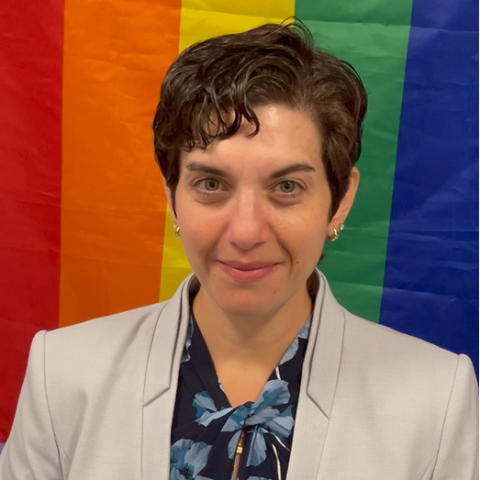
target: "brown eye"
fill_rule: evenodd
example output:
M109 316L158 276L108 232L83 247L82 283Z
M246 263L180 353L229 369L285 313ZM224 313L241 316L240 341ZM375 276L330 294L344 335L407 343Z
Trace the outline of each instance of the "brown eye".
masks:
M208 178L203 181L205 190L210 191L214 191L218 190L220 185L219 181L213 178Z
M294 193L295 190L297 186L296 182L290 180L287 180L283 181L279 184L281 192L284 193Z

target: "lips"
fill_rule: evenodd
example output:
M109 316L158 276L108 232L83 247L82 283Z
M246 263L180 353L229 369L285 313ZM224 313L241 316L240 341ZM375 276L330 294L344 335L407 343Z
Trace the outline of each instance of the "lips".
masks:
M227 266L235 269L244 271L255 270L272 267L275 266L276 262L247 262L249 263L234 261L224 261L220 262Z
M222 270L230 279L240 283L251 283L262 279L273 273L279 264L272 262L250 262L228 261L220 261L219 263Z

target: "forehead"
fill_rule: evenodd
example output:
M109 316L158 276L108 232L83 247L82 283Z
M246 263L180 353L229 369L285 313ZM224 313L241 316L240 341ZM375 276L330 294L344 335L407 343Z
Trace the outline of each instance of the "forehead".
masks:
M255 126L244 120L236 134L225 140L215 140L204 150L196 148L189 152L183 152L181 158L182 169L191 161L200 161L215 164L254 164L258 167L262 166L269 167L283 166L287 163L297 162L309 163L315 166L321 163L321 135L316 125L308 114L301 110L279 105L268 105L254 109L260 124L258 133L254 134Z

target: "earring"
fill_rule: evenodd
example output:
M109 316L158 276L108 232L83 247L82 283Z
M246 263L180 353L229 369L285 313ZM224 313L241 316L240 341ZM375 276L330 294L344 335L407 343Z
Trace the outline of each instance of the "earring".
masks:
M332 235L327 238L329 240L327 241L333 242L337 240L338 240L340 232L344 229L344 225L342 222L338 227L338 229L336 228L333 229L333 235Z
M180 231L180 227L175 223L174 222L173 227L175 236L179 237L181 236Z

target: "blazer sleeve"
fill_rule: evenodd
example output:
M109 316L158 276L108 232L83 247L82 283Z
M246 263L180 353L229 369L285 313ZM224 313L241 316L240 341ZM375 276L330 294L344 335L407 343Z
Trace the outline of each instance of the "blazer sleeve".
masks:
M443 429L436 463L433 474L432 480L479 480L479 423L478 414L479 410L478 399L478 388L475 375L471 361L466 355L459 355L458 362L446 415L444 421Z
M0 458L0 480L63 480L59 454L51 421L46 389L45 368L45 336L47 332L43 331L36 334L31 346L26 375L23 383L11 432Z

